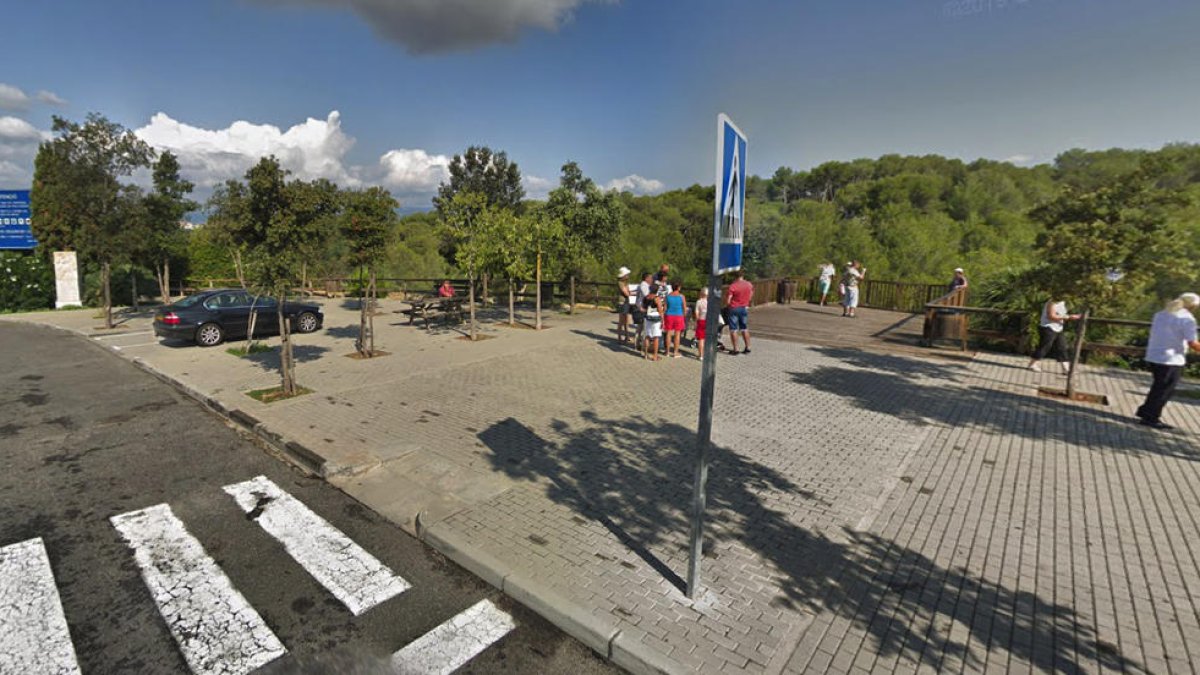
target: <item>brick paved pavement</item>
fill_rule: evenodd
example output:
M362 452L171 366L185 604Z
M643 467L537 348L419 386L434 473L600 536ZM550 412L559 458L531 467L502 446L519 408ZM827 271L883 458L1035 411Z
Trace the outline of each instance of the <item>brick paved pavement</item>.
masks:
M452 534L538 592L560 597L621 634L612 646L642 646L666 657L672 668L756 672L844 672L1021 670L1190 672L1200 638L1200 537L1195 434L1200 431L1197 401L1174 401L1166 413L1182 430L1163 434L1128 424L1149 379L1140 375L1086 370L1080 388L1109 395L1108 408L1070 404L1034 396L1036 383L1062 385L1063 377L1024 371L1018 358L989 355L968 362L881 355L862 351L757 340L753 355L721 359L705 578L710 592L693 605L682 594L699 364L690 359L647 363L610 343L610 315L553 318L557 328L538 334L494 328L496 339L473 345L403 327L383 327L380 338L392 357L363 363L339 357L352 343L350 311L332 306L327 335L303 337L312 345L300 379L319 393L273 406L242 402L241 390L274 382L269 370L210 350L129 349L167 371L248 410L335 460L334 483L412 530L418 510L427 531Z

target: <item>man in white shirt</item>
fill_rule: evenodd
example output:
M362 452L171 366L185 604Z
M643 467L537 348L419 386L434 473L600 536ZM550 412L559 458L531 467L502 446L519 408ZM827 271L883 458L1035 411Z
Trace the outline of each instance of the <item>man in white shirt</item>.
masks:
M640 349L641 342L644 334L644 324L645 310L644 301L651 293L653 275L647 272L642 275L642 281L638 284L635 296L635 309L634 313L635 331L634 345Z
M1200 295L1193 293L1185 293L1170 303L1153 317L1145 358L1150 365L1153 376L1153 383L1145 401L1135 413L1142 424L1157 429L1168 429L1173 428L1160 420L1163 408L1170 399L1181 377L1188 349L1200 351L1200 344L1197 340L1197 322L1192 312L1200 303Z

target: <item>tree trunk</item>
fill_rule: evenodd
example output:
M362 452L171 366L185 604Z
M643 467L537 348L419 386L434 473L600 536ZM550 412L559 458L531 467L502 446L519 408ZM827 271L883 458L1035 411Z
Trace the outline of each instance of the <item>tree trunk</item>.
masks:
M369 358L371 355L368 348L367 341L368 303L369 287L361 283L362 275L361 266L360 269L360 320L359 335L355 345L358 352L363 358Z
M575 312L576 300L576 289L575 276L571 274L570 281L570 308L569 312L572 316Z
M475 290L475 281L474 272L472 271L469 276L468 293L469 311L470 319L469 336L471 341L477 340L476 327Z
M130 269L131 293L132 304L131 304L134 311L139 311L140 309L137 286L137 279L136 270L131 264Z
M244 273L241 256L241 252L235 248L232 251L232 255L235 266L236 275L240 286L244 289L246 288L246 284L244 276Z
M301 292L307 294L308 285L307 270L307 262L301 262Z
M535 322L535 329L540 331L542 328L542 295L541 272L541 251L540 247L537 253L535 277L536 293Z
M1077 325L1076 340L1074 347L1072 359L1070 363L1067 379L1066 388L1066 395L1069 400L1074 400L1075 388L1075 377L1080 357L1086 338L1086 333L1090 312L1090 308L1084 310L1081 318Z
M102 280L102 299L104 312L105 328L109 329L113 328L112 313L111 290L111 268L109 262L103 262L101 272Z
M248 355L255 344L255 334L258 311L256 307L257 299L256 295L252 301L248 323L246 352Z
M515 311L514 294L515 282L510 277L508 284L508 297L509 323L510 327L515 326Z
M486 308L488 304L488 287L489 275L485 272L482 276L481 288L482 294L482 306Z
M166 294L162 301L166 304L169 304L171 300L170 283L170 269L169 258L164 258L163 263L163 268L164 290Z
M280 354L281 374L281 388L283 396L287 397L295 395L296 389L293 354L289 327L284 312L285 292L280 291L277 300L277 315L281 340Z
M375 312L371 311L368 317L369 355L373 357L375 355L374 330L374 320ZM376 273L374 269L370 270L370 290L371 304L373 311L377 303L377 294Z

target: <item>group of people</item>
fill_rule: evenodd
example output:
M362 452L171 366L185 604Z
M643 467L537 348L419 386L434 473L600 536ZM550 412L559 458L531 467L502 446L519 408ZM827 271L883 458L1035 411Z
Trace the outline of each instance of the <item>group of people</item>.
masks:
M620 343L633 345L646 360L660 361L660 341L664 342L662 351L671 358L681 358L681 343L685 340L689 322L693 325L698 358L703 360L707 326L709 290L700 287L695 304L689 305L681 284L672 282L669 265L664 263L656 273L645 272L638 283L630 283L631 270L625 266L618 269L618 321L617 336ZM753 286L739 270L725 294L720 314L717 348L731 355L750 353L750 339L748 327L748 309L753 293ZM720 332L725 325L729 325L731 346L728 350L720 341ZM743 349L737 349L740 336Z
M859 286L865 278L866 268L858 261L851 261L846 263L838 285L839 303L843 308L842 317L855 318L859 300ZM832 286L833 279L836 274L835 266L830 262L825 262L820 266L818 280L819 306L825 306Z

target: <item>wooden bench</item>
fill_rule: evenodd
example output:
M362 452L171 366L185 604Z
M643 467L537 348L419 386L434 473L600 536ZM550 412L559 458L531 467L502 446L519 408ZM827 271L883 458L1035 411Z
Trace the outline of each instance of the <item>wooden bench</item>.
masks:
M409 325L413 325L418 318L424 321L426 330L430 329L433 319L441 318L448 321L452 318L457 322L462 320L464 299L456 297L447 298L435 297L424 297L406 300L410 305L409 309L396 310L395 313L407 315L409 319Z

